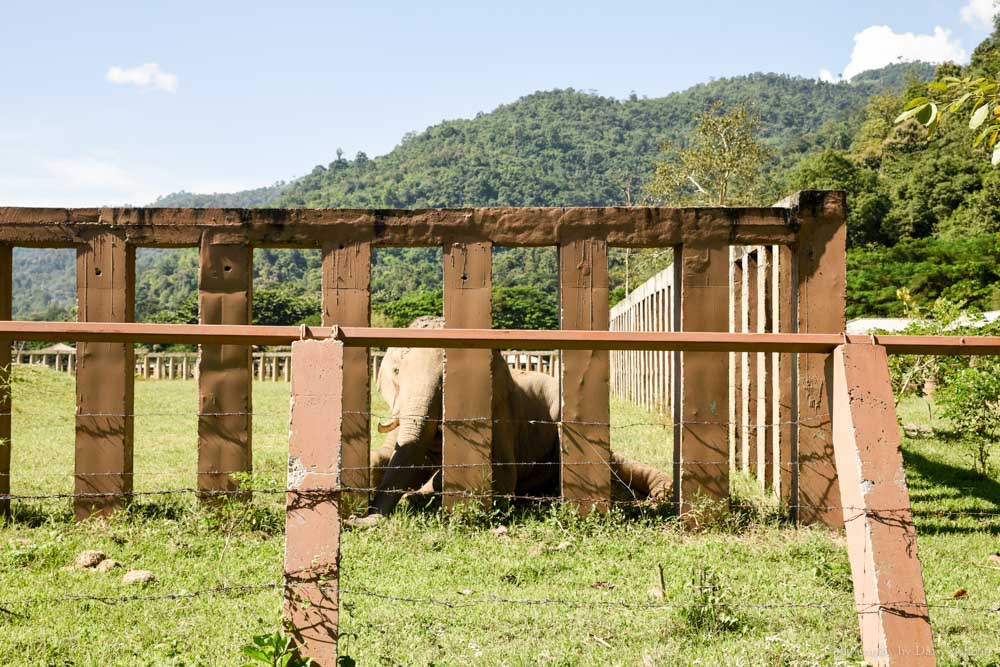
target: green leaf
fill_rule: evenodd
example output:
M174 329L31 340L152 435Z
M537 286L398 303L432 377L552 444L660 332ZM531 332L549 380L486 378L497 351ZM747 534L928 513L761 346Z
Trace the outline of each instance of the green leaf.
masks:
M929 137L933 136L936 132L939 125L941 119L941 115L936 115L927 125Z
M990 111L989 104L984 103L975 110L970 119L969 124L970 129L974 130L980 127L986 120Z
M897 124L902 122L908 119L921 113L924 109L928 109L930 106L929 102L927 104L917 107L906 110L897 117L894 122Z
M257 648L252 646L244 646L242 650L243 654L255 660L269 664L272 663L270 659L264 652Z
M930 103L932 101L926 97L916 97L908 102L904 107L903 111L906 111L920 107Z
M965 93L964 95L954 102L949 106L949 112L954 113L960 110L964 105L966 101L972 97L972 93Z
M988 127L979 134L973 143L974 148L979 146L995 129L991 126Z
M925 126L929 126L934 119L938 116L938 108L936 104L930 103L920 109L916 115L916 120Z

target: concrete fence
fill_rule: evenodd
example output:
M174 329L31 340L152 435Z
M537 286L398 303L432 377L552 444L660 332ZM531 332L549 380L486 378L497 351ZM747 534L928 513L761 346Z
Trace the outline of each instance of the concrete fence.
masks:
M650 411L665 414L669 413L671 401L672 354L665 351L614 351L611 356L611 391L615 396L632 402ZM673 325L674 305L672 301L675 268L671 266L657 274L639 286L610 310L610 330L625 332L664 332L677 330Z
M153 380L193 379L197 377L197 366L198 356L196 352L136 352L135 357L135 375L139 378ZM16 350L12 353L12 363L16 365L44 365L57 371L73 374L76 369L76 350L64 345L64 349ZM291 376L292 356L290 348L275 351L257 352L252 354L253 376L257 381L288 382ZM557 378L559 371L559 355L558 351L509 350L501 352L510 369L541 372ZM372 384L376 382L378 369L385 354L383 350L372 349L371 353Z
M731 332L734 247L776 248L798 268L781 293L792 305L797 333L838 334L844 331L845 255L844 193L805 191L771 207L661 208L502 208L411 210L179 209L104 208L100 209L0 208L0 320L11 320L14 246L75 247L79 323L129 324L135 320L135 252L138 247L198 247L198 321L204 325L248 325L252 320L253 282L252 262L254 247L321 248L321 324L366 328L370 325L372 249L380 247L436 247L442 250L444 320L448 329L490 328L493 247L557 247L560 329L597 335L610 329L608 250L613 247L672 248L676 262L669 311L662 295L640 314L647 327L667 319L676 332ZM644 380L639 386L657 404L669 403L673 428L673 503L684 513L695 496L727 499L734 462L730 407L734 385L730 352L722 348L637 354L668 369L668 382ZM75 487L77 517L116 511L132 489L136 349L130 340L113 343L76 339ZM252 345L205 339L197 358L198 409L198 490L207 494L239 491L231 472L252 469L252 397L254 380L295 374L281 359L264 356L255 362ZM588 508L594 498L611 499L610 351L580 347L550 357L514 353L514 364L530 364L558 374L563 392L560 408L561 496ZM492 356L480 348L450 352L442 392L447 421L442 431L443 489L452 496L491 486L475 467L490 461L492 388L476 379L489 375ZM830 390L824 369L830 354L800 355L794 387L780 396L801 406L794 430L800 448L779 458L797 478L799 495L782 493L792 508L840 507L829 424ZM369 488L371 348L374 343L344 353L343 484L354 488ZM843 525L840 511L801 511L801 519ZM8 402L0 407L0 438L12 447ZM173 359L174 376L191 374L193 360ZM0 455L0 492L5 491L10 462ZM10 343L0 346L0 370L12 363ZM263 326L255 346L288 345L270 340ZM159 376L170 375L171 359L163 358ZM184 343L167 335L146 344ZM616 374L629 373L623 363L616 363Z

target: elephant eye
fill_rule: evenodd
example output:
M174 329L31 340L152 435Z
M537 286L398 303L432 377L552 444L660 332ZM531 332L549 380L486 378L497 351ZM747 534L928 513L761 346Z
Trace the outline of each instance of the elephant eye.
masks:
M396 368L392 370L394 375L398 375L399 374L399 370L400 369Z

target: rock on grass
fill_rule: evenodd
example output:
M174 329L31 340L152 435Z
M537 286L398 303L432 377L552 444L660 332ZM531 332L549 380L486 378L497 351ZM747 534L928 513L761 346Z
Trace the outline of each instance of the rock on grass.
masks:
M138 584L146 584L154 582L156 579L155 575L151 572L146 570L140 570L137 569L126 572L122 579L122 583L127 585Z
M116 568L121 566L121 563L113 559L103 559L94 569L99 572L108 572Z
M74 564L75 568L86 569L94 568L107 558L103 552L96 550L86 550L79 553L76 557Z

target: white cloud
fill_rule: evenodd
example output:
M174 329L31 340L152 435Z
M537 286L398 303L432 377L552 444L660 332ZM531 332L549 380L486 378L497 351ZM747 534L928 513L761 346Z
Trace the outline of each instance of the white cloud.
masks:
M66 206L73 207L121 205L125 204L144 205L168 190L155 173L140 173L122 162L122 158L108 151L92 151L74 155L41 157L27 147L0 152L0 205L21 206Z
M1000 4L995 0L968 0L967 4L961 8L961 17L966 23L978 28L992 30L994 17L1000 12Z
M105 75L105 79L112 83L120 85L133 85L142 89L155 89L170 93L176 92L179 78L174 74L162 71L157 63L147 63L136 67L124 68L116 66L110 67Z
M835 83L838 81L838 77L831 72L830 70L826 69L821 69L819 79L824 82L831 83Z
M948 61L963 62L967 60L968 55L961 45L959 40L952 37L951 31L936 26L931 34L897 33L888 26L882 25L869 27L854 35L854 46L850 61L845 67L839 78L834 76L829 70L821 70L820 78L825 81L849 80L859 73L897 62L923 61L933 63L939 63Z
M142 186L133 176L119 166L95 157L84 156L72 158L60 158L44 160L42 165L46 172L67 190L79 191L92 190L129 191Z

